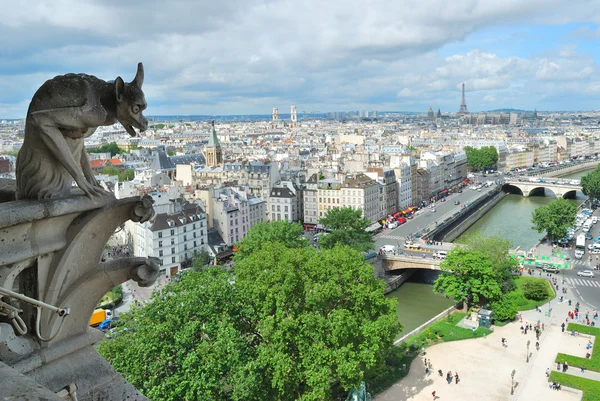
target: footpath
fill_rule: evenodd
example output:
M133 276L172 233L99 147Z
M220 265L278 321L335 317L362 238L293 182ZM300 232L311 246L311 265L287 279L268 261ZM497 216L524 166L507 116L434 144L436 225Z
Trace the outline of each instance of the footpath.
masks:
M384 392L374 397L374 401L395 401L399 400L430 401L434 390L441 401L456 400L506 401L510 400L579 401L582 395L581 391L564 388L560 391L551 390L545 371L558 369L555 360L557 353L562 353L585 357L587 341L594 338L585 335L573 336L567 332L562 332L561 325L564 321L570 308L566 302L560 303L552 301L541 307L542 312L528 311L522 313L522 322L517 321L502 327L494 327L494 332L486 337L482 338L437 344L426 349L426 355L415 359L410 368L409 374ZM520 328L526 324L539 324L544 324L544 329L539 340L540 348L536 349L536 339L534 329L524 334ZM600 380L600 374L587 371L581 373L579 369L569 368L567 374ZM454 381L450 384L446 383L445 376L447 371L458 372L460 380L458 384ZM425 374L424 357L433 364L430 375ZM511 395L511 372L515 369L514 384L514 394ZM529 349L530 357L527 363L527 341L530 341ZM549 308L553 308L550 316L545 315ZM506 339L507 347L502 346L502 338ZM442 369L443 377L438 376L438 369Z

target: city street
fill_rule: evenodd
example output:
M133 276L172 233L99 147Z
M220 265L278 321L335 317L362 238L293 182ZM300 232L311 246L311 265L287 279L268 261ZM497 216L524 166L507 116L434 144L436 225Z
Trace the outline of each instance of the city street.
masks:
M594 266L600 262L599 255L590 255L587 251L582 259L578 260L574 257L575 251L568 248L557 248L570 256L570 269L566 270L561 270L559 277L565 281L564 284L567 288L567 293L565 299L570 299L581 302L595 309L600 308L600 271L595 271ZM550 255L550 246L547 242L539 245L537 254ZM595 273L595 278L585 277L579 277L576 273L583 270L591 270ZM590 233L594 238L600 236L600 224L597 223L590 228ZM592 215L600 216L600 212L597 209ZM586 240L586 247L594 241L592 240ZM581 230L577 230L576 235L581 234ZM563 294L559 290L558 297ZM559 288L563 286L559 281ZM542 277L546 274L542 272ZM536 272L540 271L536 269Z
M424 227L433 224L437 221L443 220L443 217L458 210L462 206L453 204L457 200L462 204L473 201L479 197L484 196L496 187L483 187L480 191L464 188L462 193L453 193L448 196L445 202L438 201L435 206L436 212L432 212L430 208L425 208L421 214L409 220L405 223L394 229L386 229L381 233L375 236L375 251L377 251L384 245L402 246L405 238L411 234L415 233ZM482 177L481 179L484 183L487 177ZM490 177L489 180L492 181L496 179Z

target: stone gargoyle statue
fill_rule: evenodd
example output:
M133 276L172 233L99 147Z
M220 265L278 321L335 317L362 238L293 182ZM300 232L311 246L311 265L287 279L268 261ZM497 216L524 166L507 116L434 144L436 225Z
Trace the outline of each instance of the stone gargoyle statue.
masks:
M17 199L44 199L66 197L70 195L73 180L89 198L105 195L106 191L97 182L91 169L84 143L84 138L91 136L99 126L110 126L119 121L131 136L136 136L135 128L144 131L149 123L141 113L147 106L142 88L144 77L143 65L139 62L135 79L126 84L120 76L113 81L107 82L94 76L83 74L68 74L55 77L45 82L34 95L30 104L26 118L24 142L19 152L16 165Z

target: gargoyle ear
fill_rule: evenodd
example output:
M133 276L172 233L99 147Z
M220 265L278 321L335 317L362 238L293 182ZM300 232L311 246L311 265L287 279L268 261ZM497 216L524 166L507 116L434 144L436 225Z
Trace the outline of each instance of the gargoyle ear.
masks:
M115 94L117 102L121 102L123 101L125 86L123 79L121 77L117 77L114 82Z
M140 61L138 64L136 75L132 82L131 83L135 85L139 88L141 89L143 84L144 78L144 70L143 65Z

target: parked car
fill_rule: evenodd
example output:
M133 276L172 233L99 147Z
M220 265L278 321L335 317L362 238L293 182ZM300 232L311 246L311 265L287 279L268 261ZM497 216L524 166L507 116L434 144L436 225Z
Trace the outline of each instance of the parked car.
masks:
M396 221L391 221L393 222L388 223L388 228L390 229L394 229L398 227L399 225L400 224Z
M437 252L433 254L433 258L436 259L445 259L447 255L447 251L437 251Z
M559 269L557 267L551 266L544 269L543 270L544 272L551 273L559 273Z
M594 278L594 274L592 271L588 270L582 270L584 271L579 271L578 270L577 275L581 277L585 277Z
M463 192L462 189L457 189L459 190L456 192L461 193Z
M586 240L590 240L593 239L593 235L588 232L588 233L585 234L585 238Z
M454 201L454 205L460 205L460 201L456 200Z
M442 202L445 202L446 200L445 196L443 199L442 197L440 201Z

